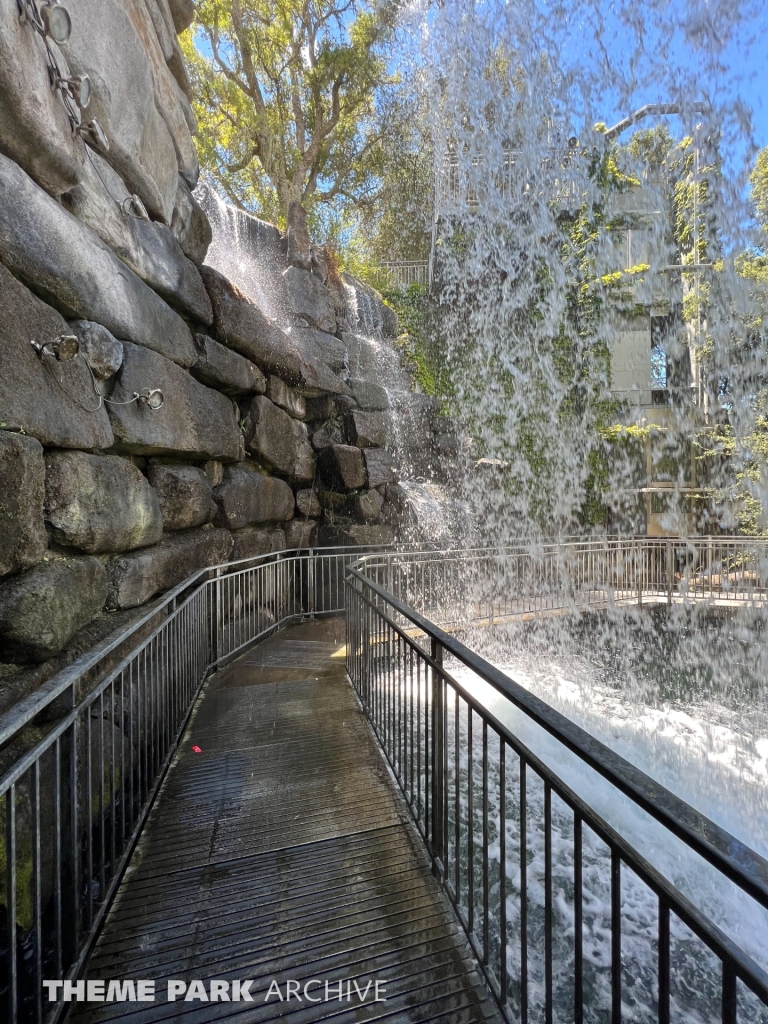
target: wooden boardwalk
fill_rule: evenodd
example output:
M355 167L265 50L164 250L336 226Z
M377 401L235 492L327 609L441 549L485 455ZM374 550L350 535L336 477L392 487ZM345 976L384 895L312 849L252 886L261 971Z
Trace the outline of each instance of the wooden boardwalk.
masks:
M67 1021L196 1024L222 1020L303 1024L316 1021L468 1024L499 1019L449 904L432 875L426 853L345 675L342 621L330 620L284 629L209 681L166 779L87 968L86 979L156 981L154 1002L72 1003ZM218 992L231 995L233 980L250 980L250 1001L167 1000L167 980L202 981L210 998L212 978L230 983ZM374 1002L376 980L382 1001Z

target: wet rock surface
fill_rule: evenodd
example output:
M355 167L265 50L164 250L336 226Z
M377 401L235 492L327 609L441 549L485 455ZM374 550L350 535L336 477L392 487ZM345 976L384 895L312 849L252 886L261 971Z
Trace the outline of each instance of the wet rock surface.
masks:
M195 0L168 0L176 32L180 33L189 27L194 19L195 11Z
M392 317L373 288L334 276L325 249L311 242L303 209L293 207L286 232L229 206L198 181L192 90L177 37L193 20L193 0L73 0L71 40L53 51L64 74L89 74L94 98L83 119L98 118L110 147L74 136L60 94L50 88L42 41L9 2L0 13L0 408L0 587L6 595L0 658L36 659L16 674L19 695L68 662L110 620L103 601L125 623L143 604L207 564L322 543L317 524L322 520L330 543L366 543L372 523L395 524L399 507L376 491L394 479L391 459L381 447L389 401L381 384L395 379L398 362ZM29 341L50 345L74 333L80 352L69 361L36 354ZM161 391L155 408L134 398ZM0 665L0 707L4 696L7 665ZM234 231L234 250L220 232ZM34 606L30 628L21 619Z
M20 576L0 581L0 645L7 660L30 661L44 661L60 651L74 634L100 611L107 596L107 575L100 561L92 557L53 560L42 563Z
M310 362L318 362L326 364L335 374L342 374L347 370L348 356L346 345L336 337L328 333L310 328L294 325L291 329L289 337L304 358Z
M286 538L282 529L266 529L255 527L247 527L232 533L232 549L230 557L233 561L250 558L286 549Z
M71 333L78 338L81 353L97 380L106 380L115 375L122 365L123 357L123 347L106 328L99 324L85 320L71 321L69 325Z
M74 187L82 176L86 157L80 141L73 135L67 114L57 95L52 90L44 56L44 43L30 25L22 22L16 4L5 3L0 6L0 152L13 159L52 196L58 196Z
M179 452L195 458L235 461L241 457L240 436L235 409L231 399L201 384L174 363L147 349L125 343L124 348L124 361L110 396L114 403L127 402L136 394L146 389L160 389L164 397L163 407L154 411L141 402L109 405L109 415L113 426L115 441L120 450L142 455L172 455Z
M83 181L61 198L65 208L96 233L118 258L177 311L188 318L207 325L212 323L212 307L199 270L187 257L171 228L160 222L147 220L123 211L132 209L131 195L119 177L106 162L96 154L92 154L86 166ZM106 182L109 194L104 189Z
M0 576L26 569L40 562L45 554L47 543L43 512L45 492L45 467L42 445L35 439L0 429Z
M296 266L291 266L282 274L285 283L289 308L297 320L302 321L311 328L333 334L336 329L336 315L331 297L321 280L306 270Z
M0 308L3 314L0 324L0 429L22 430L47 445L86 449L110 447L113 442L112 429L105 409L99 405L88 368L81 356L68 362L59 362L51 356L38 356L30 344L31 339L46 344L71 333L69 325L54 309L42 302L0 265Z
M309 442L306 426L292 417L264 396L258 396L251 404L245 423L245 440L247 449L274 470L300 483L313 480L314 475L314 452Z
M140 470L128 460L117 456L94 455L78 451L46 453L45 516L54 542L58 545L77 548L85 553L119 552L153 544L161 539L163 524L158 496Z
M379 519L384 503L384 499L378 491L374 490L368 490L360 493L355 496L354 501L351 505L350 510L365 520L371 522L375 522Z
M297 393L276 376L270 375L267 385L266 394L271 401L295 418L302 420L306 417L306 401L304 397Z
M353 377L349 382L350 389L360 409L366 411L377 411L389 409L389 399L386 389L379 384Z
M200 569L227 561L232 547L232 537L228 530L204 528L166 536L154 546L113 558L107 563L106 572L109 584L106 605L115 608L130 608L143 604L156 594L173 587Z
M389 438L390 426L390 420L387 414L380 412L368 412L361 410L353 410L347 414L346 421L347 431L350 442L361 448L378 447L385 446Z
M123 611L99 612L84 626L56 653L43 661L11 664L0 662L0 713L32 692L55 674L69 665L76 659L110 636L126 630L145 614L145 609L131 609ZM121 661L120 646L103 662L108 671ZM149 630L147 626L138 628L134 636L138 642L145 638Z
M300 351L293 341L292 335L285 332L221 274L205 265L201 271L212 302L214 314L214 332L217 340L254 362L262 369L278 376L288 383L306 389L307 393L349 393L345 384L324 361L320 360L312 350Z
M0 261L33 291L69 319L85 319L101 323L119 340L127 340L156 350L186 367L194 363L194 349L189 329L182 319L123 263L98 236L38 187L17 165L0 155Z
M320 516L322 509L316 490L312 488L297 490L296 497L296 505L299 515L306 517L316 517Z
M347 318L352 326L362 334L370 338L379 338L396 339L399 333L398 318L394 310L385 303L381 294L371 286L344 273L342 278L347 287L355 294L350 312L355 316Z
M318 532L318 524L312 520L302 520L296 519L288 523L285 528L285 534L286 548L291 549L310 548L315 546L317 542Z
M170 226L185 255L199 267L204 261L212 240L212 230L208 218L186 182L179 177L173 214Z
M198 359L191 369L192 374L204 384L230 395L243 395L251 393L263 394L266 389L266 379L260 369L252 362L206 335L197 334L195 340Z
M363 525L351 523L343 525L324 526L320 528L320 543L331 545L380 546L386 546L394 543L395 533L392 527L387 525Z
M365 462L367 482L369 487L373 488L394 482L395 475L392 455L384 448L367 448L362 451Z
M157 495L162 519L162 528L166 531L183 530L201 526L213 518L217 507L213 504L211 484L205 471L195 466L152 464L147 471L148 480Z
M213 305L215 334L219 341L255 362L261 367L294 381L299 382L303 381L302 356L292 344L289 337L252 302L223 276L211 268L204 265L201 271Z
M312 421L316 424L321 421L328 421L334 419L339 412L337 398L331 395L322 395L305 399L306 415L307 420Z
M325 424L313 433L311 439L311 444L316 451L321 451L331 445L344 444L346 439L345 433L340 424L336 422L330 422Z
M399 358L397 353L388 343L353 333L344 332L341 337L347 349L349 372L352 378L375 381L392 379L399 371Z
M344 490L354 490L365 485L365 469L362 452L359 448L349 445L333 444L325 448L319 458L318 465L323 479L331 488L335 487Z
M264 475L254 468L236 466L225 469L223 482L214 490L213 497L218 509L214 523L232 530L238 530L252 524L288 520L294 515L294 493L286 482L277 478Z
M146 6L135 0L79 0L71 8L72 34L62 49L73 74L90 76L95 88L87 116L97 118L109 140L109 150L104 156L132 191L139 195L150 214L169 225L171 219L179 171L178 144L184 147L183 166L186 171L190 159L197 163L188 127L186 140L174 137L175 122L170 124L165 102L166 90L161 79L162 69L156 65L152 36L153 30Z

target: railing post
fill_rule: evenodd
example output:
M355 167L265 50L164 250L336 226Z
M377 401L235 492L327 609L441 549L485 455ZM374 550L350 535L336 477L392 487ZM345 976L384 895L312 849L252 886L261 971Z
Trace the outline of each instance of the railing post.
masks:
M713 544L711 536L707 542L707 570L709 577L710 586L709 587L711 597L712 595L713 560ZM757 577L756 582L757 584Z
M433 873L442 880L445 875L446 851L446 831L447 825L445 809L446 799L446 687L444 678L438 670L432 668L432 744L431 757L432 791L431 796L432 826L431 835L432 843ZM436 640L432 639L430 652L433 661L441 668L443 660L443 648Z
M637 599L638 607L642 607L642 564L641 560L642 556L642 549L639 543L635 540L635 559L637 583Z
M216 572L215 583L213 589L213 607L212 611L213 629L213 665L217 665L223 654L223 608L221 575L222 569L217 567Z
M307 609L310 619L314 619L316 606L315 599L315 551L311 547L308 552L307 573ZM342 581L342 589L344 584Z
M666 544L666 565L667 587L667 604L671 607L673 594L674 571L672 540L668 540Z
M363 602L362 592L358 591L356 580L353 591L350 587L350 593L355 595L358 612L359 628L362 639L362 656L360 688L362 697L368 714L372 714L371 671L371 637L372 615L371 609Z

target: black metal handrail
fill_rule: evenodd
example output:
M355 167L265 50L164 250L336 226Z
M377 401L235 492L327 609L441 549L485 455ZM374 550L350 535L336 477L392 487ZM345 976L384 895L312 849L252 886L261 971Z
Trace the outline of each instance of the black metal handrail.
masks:
M8 763L0 780L0 902L5 906L5 921L0 916L0 1020L15 1024L56 1020L63 1007L43 1002L42 979L75 979L85 963L207 676L271 632L300 618L342 613L344 606L344 573L349 562L360 558L360 547L279 552L201 570L177 586L126 629L111 636L50 680L45 687L0 718L0 746Z
M407 621L433 640L506 697L536 723L699 854L768 910L768 861L594 737L457 640L358 571L350 568L349 572Z
M577 1023L584 1019L586 985L594 992L598 972L584 952L584 829L599 837L607 851L601 862L609 879L610 955L601 979L608 986L611 1024L623 1021L622 865L641 880L657 901L655 1008L660 1024L673 1020L680 956L671 952L680 921L720 960L720 1020L735 1024L738 1006L744 1020L763 1020L768 1003L768 973L698 909L442 666L444 652L455 658L508 699L764 907L768 907L768 862L518 685L354 567L347 576L348 672L432 857L434 869L444 885L506 1019L526 1022L538 1000L546 1021L552 1021L555 1005L566 999ZM553 796L570 814L557 811L561 836L569 831L573 927L554 929ZM703 1018L711 1019L712 972L699 971L700 995L686 997L701 1001ZM542 867L535 878L529 854L543 833ZM528 956L536 942L543 947L538 979L529 969ZM534 882L544 891L543 905L535 915L529 890ZM510 877L510 833L516 833L515 882ZM561 970L564 956L572 965L572 992ZM531 787L537 782L544 790L532 814ZM517 919L508 921L509 897L516 896ZM511 798L509 782L516 775L516 799Z

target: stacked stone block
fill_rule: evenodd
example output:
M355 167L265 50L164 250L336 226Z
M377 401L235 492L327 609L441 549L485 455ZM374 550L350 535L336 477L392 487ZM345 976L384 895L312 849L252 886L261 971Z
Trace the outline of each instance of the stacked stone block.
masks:
M390 543L396 536L399 497L389 443L392 413L373 366L355 354L365 345L348 319L344 288L330 277L320 251L274 229L274 288L288 319L278 324L204 259L212 236L208 219L193 194L198 175L189 84L176 35L191 23L192 0L81 0L72 7L72 36L56 55L65 73L91 76L95 95L86 117L97 117L110 143L107 150L73 132L58 94L50 88L42 41L19 20L15 3L1 5L0 22L0 711L92 643L199 568L284 549L327 543ZM56 359L55 344L67 335L76 337L80 349L73 360ZM396 335L397 321L373 294L389 336ZM155 410L134 396L161 390L164 403Z

